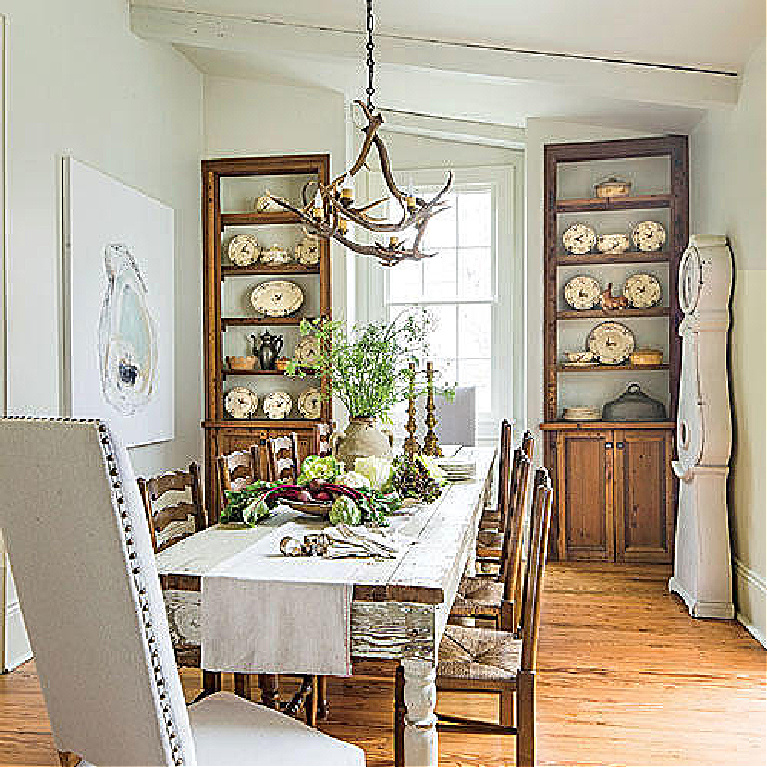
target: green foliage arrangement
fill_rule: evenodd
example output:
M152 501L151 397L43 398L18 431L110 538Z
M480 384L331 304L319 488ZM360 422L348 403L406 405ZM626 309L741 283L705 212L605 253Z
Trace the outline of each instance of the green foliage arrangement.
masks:
M433 320L426 310L404 310L390 323L378 322L355 326L349 334L342 322L323 319L303 320L300 326L301 335L315 335L319 341L320 353L314 367L314 374L325 377L334 393L345 406L352 418L384 418L394 405L406 398L410 379L407 366L412 362L418 363L426 357L428 350L428 336ZM304 377L308 374L292 360L287 367L287 374Z

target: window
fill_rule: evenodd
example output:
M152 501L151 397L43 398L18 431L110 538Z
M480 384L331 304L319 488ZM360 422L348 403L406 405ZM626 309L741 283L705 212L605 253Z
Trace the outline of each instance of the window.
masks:
M445 382L477 387L478 440L495 440L501 418L524 418L524 354L523 305L516 297L523 285L522 250L522 197L515 185L521 182L521 154L513 165L458 169L448 201L450 208L434 217L427 228L423 250L438 254L421 262L403 262L392 268L381 268L369 259L358 263L358 318L363 320L390 319L407 307L424 307L435 317L436 325L431 341L431 355ZM412 183L420 197L431 197L444 183L445 171L415 170L397 174L398 185L405 190ZM386 196L376 187L369 189L369 199ZM394 413L395 426L400 427L401 414Z
M425 307L437 322L431 344L432 356L445 381L464 386L476 385L479 415L490 416L492 411L491 329L496 290L493 189L485 183L457 189L448 196L449 209L436 216L427 229L423 247L426 252L434 251L438 255L422 262L405 262L388 271L385 290L385 304L390 320L408 306ZM430 197L437 190L420 187L419 193Z

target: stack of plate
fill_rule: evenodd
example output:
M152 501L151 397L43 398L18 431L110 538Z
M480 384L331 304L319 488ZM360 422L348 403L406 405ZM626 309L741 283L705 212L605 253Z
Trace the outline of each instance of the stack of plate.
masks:
M476 470L476 461L454 457L452 458L441 458L437 461L439 466L445 472L447 481L454 482L467 480L474 477Z
M584 406L580 406L576 407L572 407L564 408L562 418L568 421L595 421L601 419L601 411L595 408Z

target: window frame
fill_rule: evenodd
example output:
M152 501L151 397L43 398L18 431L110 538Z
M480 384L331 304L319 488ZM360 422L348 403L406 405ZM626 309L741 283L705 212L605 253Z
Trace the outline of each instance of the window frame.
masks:
M514 360L524 360L524 267L523 248L524 204L521 186L524 180L522 152L512 152L512 163L499 166L477 166L454 169L454 189L459 192L463 189L490 187L494 220L491 237L492 279L491 299L440 300L417 302L427 305L491 304L491 356L493 370L491 380L491 410L478 414L477 438L478 444L495 443L500 420L504 418L520 423L524 421L525 385L524 364L514 364ZM372 259L364 259L357 262L357 318L363 322L386 320L387 315L387 268L379 265ZM445 181L446 169L414 168L397 171L394 176L400 188L406 189L411 180L416 187L440 187ZM375 199L389 195L379 174L367 174L368 199ZM503 343L501 339L510 339L510 343Z

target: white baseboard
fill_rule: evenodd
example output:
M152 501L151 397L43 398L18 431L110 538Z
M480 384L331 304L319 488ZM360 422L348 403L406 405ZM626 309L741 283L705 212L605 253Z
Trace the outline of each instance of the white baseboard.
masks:
M736 581L737 609L736 619L767 649L767 595L767 583L763 577L736 557L733 557L734 569ZM748 594L747 599L741 600L742 594Z
M6 630L5 635L6 645L5 649L4 670L10 671L32 658L32 652L29 643L19 603L15 602L6 608Z

